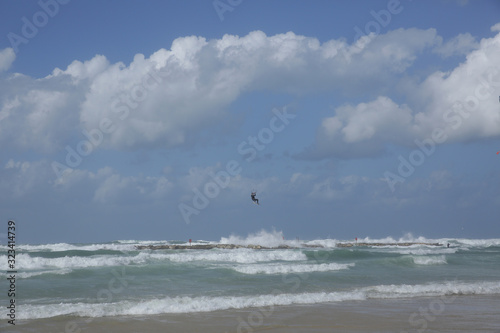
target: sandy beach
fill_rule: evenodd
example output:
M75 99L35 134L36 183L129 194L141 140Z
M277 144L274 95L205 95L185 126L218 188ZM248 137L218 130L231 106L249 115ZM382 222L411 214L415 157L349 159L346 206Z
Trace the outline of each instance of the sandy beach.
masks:
M257 308L186 314L174 314L145 317L113 317L97 318L63 317L40 320L21 321L13 328L2 323L2 332L72 333L87 332L126 333L153 332L201 332L205 333L228 332L261 332L284 333L314 332L318 333L329 332L490 332L500 332L500 296L449 296L448 297L374 300L332 303L306 306L289 306Z

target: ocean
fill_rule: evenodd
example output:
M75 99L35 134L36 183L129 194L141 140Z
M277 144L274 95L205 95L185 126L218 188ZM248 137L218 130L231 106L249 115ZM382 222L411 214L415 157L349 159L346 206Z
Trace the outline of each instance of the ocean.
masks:
M247 237L229 236L216 241L193 240L192 244L221 244L258 245L274 247L284 244L294 248L282 248L257 250L246 248L228 249L136 250L139 245L190 244L179 240L150 241L120 240L106 243L84 244L16 244L15 316L17 329L21 329L23 324L42 319L55 320L64 323L65 318L87 318L124 317L145 318L157 315L207 313L222 310L259 308L261 316L279 306L330 304L356 301L360 304L380 299L410 300L426 298L437 300L433 306L436 311L454 302L456 298L465 295L500 296L500 239L457 239L453 238L429 239L408 235L401 239L378 239L362 238L356 242L374 243L415 242L444 244L440 246L423 245L401 246L366 246L336 247L338 243L346 240L326 239L304 240L285 240L281 232L261 232ZM7 263L7 247L4 243L1 247L1 277L4 282L9 279ZM11 328L5 301L0 329ZM8 284L2 283L1 294L7 294ZM63 325L59 331L69 330Z

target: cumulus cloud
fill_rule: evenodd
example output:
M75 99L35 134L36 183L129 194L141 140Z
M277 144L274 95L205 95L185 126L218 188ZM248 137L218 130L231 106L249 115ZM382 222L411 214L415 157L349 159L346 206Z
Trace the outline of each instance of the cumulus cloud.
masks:
M439 42L440 38L435 29L420 30L415 28L409 29L397 29L375 37L352 59L356 68L363 73L382 73L386 72L395 73L400 73L412 65L419 53ZM384 65L380 69L378 65Z
M386 96L381 96L370 102L354 105L348 104L335 108L335 114L323 120L317 131L315 142L296 157L314 159L331 157L350 158L371 156L382 153L387 145L414 146L416 140L434 140L436 144L447 142L463 142L485 138L489 138L500 135L500 112L498 108L498 96L497 92L500 87L500 60L497 56L500 52L500 33L493 37L482 39L476 49L467 54L465 61L449 72L434 72L421 82L415 82L401 88L409 104L399 104Z
M336 115L323 120L318 130L315 145L298 155L299 157L316 159L332 156L340 158L350 158L375 155L383 151L385 144L402 140L407 140L411 137L413 117L411 109L406 105L398 105L389 98L384 96L367 103L361 103L355 106L345 105L340 107L335 110Z
M469 32L464 34L460 34L451 39L445 43L440 45L435 48L435 52L444 57L449 57L455 55L464 55L468 53L473 50L478 48L479 44L473 36Z
M66 69L67 70L62 70L58 68L54 69L52 74L46 78L54 78L59 76L68 75L72 78L75 84L81 80L89 79L93 80L100 74L106 70L110 65L108 61L105 56L101 55L97 55L90 60L82 62L77 60L73 61ZM118 66L124 66L123 64L119 63Z
M70 83L63 80L58 82L49 78L34 80L29 77L19 74L14 74L0 81L0 139L0 144L4 147L12 149L29 149L44 153L54 152L63 147L65 143L69 141L74 132L78 127L78 116L77 111L84 92L76 90Z
M500 33L492 38L482 39L479 48L467 54L466 60L450 72L436 72L431 75L417 87L416 93L422 101L418 106L421 111L416 114L415 118L419 125L420 137L430 137L433 130L438 127L444 129L448 137L448 142L461 142L500 135L500 113L498 107L498 90L500 86L500 60L497 56L500 51Z
M174 40L170 49L160 49L149 57L137 53L131 64L111 63L101 54L87 61L74 61L65 69L56 68L51 75L41 79L33 79L19 74L13 75L1 82L0 117L5 127L1 128L0 142L8 142L18 147L48 151L62 149L69 140L85 139L83 132L103 134L97 146L123 150L140 147L176 147L199 141L204 131L210 131L215 124L226 116L228 106L244 93L261 90L299 94L321 91L357 91L364 86L386 87L390 77L399 74L412 64L418 53L437 42L436 30L399 29L378 36L360 49L340 39L321 43L315 38L298 35L291 32L270 36L260 31L254 31L245 36L224 35L221 39L207 40L202 37L184 37ZM22 128L25 135L13 135Z
M316 142L301 155L306 158L373 156L383 151L386 144L411 145L415 138L428 138L436 126L444 126L449 139L460 140L498 135L498 115L493 105L493 89L500 79L498 54L500 37L485 38L478 43L468 34L459 35L443 45L435 29L399 29L375 36L361 46L348 44L343 40L331 40L321 43L315 38L298 35L291 32L270 36L258 30L244 36L224 35L221 39L207 40L202 37L191 36L175 39L169 49L160 49L148 57L138 53L130 64L110 63L102 54L84 62L76 60L64 69L57 68L45 78L35 79L19 74L13 74L0 81L0 143L14 147L45 152L63 151L66 144L93 136L95 147L124 150L140 147L151 148L161 147L170 148L197 143L228 115L228 108L241 94L262 90L301 95L313 92L334 92L359 95L359 90L368 91L371 96L379 96L355 105L347 104L335 107L335 113L323 120L316 135ZM413 81L404 74L422 52L436 48L443 55L468 52L466 61L449 72L435 72L420 82ZM475 109L467 113L448 110L458 103ZM400 104L389 92L398 91L406 101ZM474 97L478 100L477 106L470 106ZM404 78L407 84L399 85Z
M255 31L243 37L225 35L222 39L209 41L199 37L179 38L173 42L171 50L159 50L148 58L138 54L128 67L110 66L93 81L82 107L80 118L87 128L98 128L103 119L111 119L116 127L110 134L109 145L115 148L125 148L140 145L161 145L165 147L178 146L190 141L202 130L225 115L224 108L245 92L262 89L300 94L312 91L353 88L357 83L380 80L380 76L388 72L404 70L415 58L414 52L433 42L436 32L411 29L390 32L367 47L368 55L350 55L346 58L347 46L344 42L330 41L321 45L317 39L289 33L267 37L263 32ZM406 33L411 43L400 43ZM376 57L377 51L383 44L383 55ZM351 61L356 56L356 65Z

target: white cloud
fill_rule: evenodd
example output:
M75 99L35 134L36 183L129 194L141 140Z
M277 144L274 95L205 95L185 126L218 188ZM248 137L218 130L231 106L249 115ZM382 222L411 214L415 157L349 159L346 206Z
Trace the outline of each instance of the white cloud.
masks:
M81 108L80 119L88 130L100 128L103 118L112 122L115 129L108 133L109 140L104 144L114 148L123 149L144 145L151 146L173 147L184 144L197 135L203 128L222 116L220 109L228 105L236 96L223 89L219 90L218 85L204 84L200 82L201 71L197 62L200 50L207 43L201 38L188 37L174 41L171 51L160 50L147 59L138 54L128 67L114 65L109 67L93 80L86 98Z
M493 37L482 39L477 49L467 54L466 61L447 73L435 71L422 82L402 86L401 89L410 103L399 105L389 98L382 96L371 102L337 107L334 115L323 120L317 131L315 143L297 156L301 158L319 158L334 157L347 158L373 156L384 151L385 145L415 146L414 140L435 140L435 144L446 142L465 142L482 138L488 138L500 135L500 111L498 107L498 90L500 86L500 33ZM435 139L436 130L443 131L440 140Z
M467 55L466 61L458 66L452 71L448 73L437 72L431 75L418 87L416 93L424 102L419 105L420 112L414 116L420 127L420 137L430 137L432 131L436 128L443 128L448 136L448 142L461 142L500 135L500 113L498 107L498 90L500 86L500 58L496 55L500 54L500 33L494 37L481 40L479 49L473 51Z
M83 62L76 60L71 63L64 71L58 68L54 69L52 74L47 77L48 78L60 76L65 75L70 75L74 79L74 83L84 79L93 79L108 68L110 65L108 61L105 56L100 55L96 55L95 57L88 61ZM117 66L123 66L120 62Z
M66 82L62 81L56 82L52 79L46 78L35 80L23 75L16 74L8 77L0 82L0 144L14 149L31 149L42 153L53 152L63 148L78 125L78 116L76 112L83 93L76 91Z
M451 39L444 44L440 45L435 48L435 52L444 57L448 57L456 55L464 55L479 47L479 44L473 36L469 32L464 34L460 34Z
M261 89L298 94L320 91L358 92L366 88L372 94L379 91L385 94L368 102L337 107L334 115L323 120L318 132L315 145L309 150L309 157L319 158L330 156L348 157L373 156L383 151L386 144L411 145L414 139L429 137L436 126L444 126L450 139L457 141L498 135L500 131L492 87L482 87L483 82L490 82L490 86L500 81L499 36L483 39L467 56L466 61L448 73L435 72L422 82L398 87L402 72L412 65L419 53L438 44L440 39L435 30L400 29L376 36L360 51L340 40L331 40L321 44L316 38L297 35L291 32L270 36L256 30L243 37L229 35L210 41L194 36L175 39L170 50L161 49L147 58L139 53L128 66L122 63L112 64L101 54L87 61L74 61L65 70L55 69L51 75L37 80L18 74L12 75L1 82L0 129L0 142L16 147L47 152L61 150L70 141L86 139L82 131L99 131L102 135L102 147L121 149L140 147L175 147L195 142L227 114L227 107L243 93ZM448 120L443 118L454 102L464 103L479 94L481 98L476 109L466 119L450 121L456 114L448 114ZM473 37L463 33L440 47L442 54L465 52L473 46ZM397 88L407 96L409 103L399 105L385 93Z
M170 147L181 145L196 139L199 133L224 116L224 109L244 92L263 89L301 94L310 91L340 89L351 89L361 82L380 80L380 76L388 76L387 72L400 72L416 58L414 53L432 44L436 37L433 30L422 31L415 29L393 31L381 36L366 49L376 56L381 46L383 55L374 57L355 55L357 63L350 63L345 55L347 46L344 42L330 41L322 44L315 38L300 36L290 32L269 37L260 31L255 31L243 37L225 35L222 39L209 41L195 37L178 38L173 42L171 50L160 50L147 59L139 54L128 67L111 66L93 81L81 112L81 120L88 129L98 127L103 118L112 119L117 128L110 135L109 146L120 149L140 145L159 145Z
M160 49L147 58L139 53L128 66L122 63L111 64L104 56L98 55L87 61L74 61L64 70L56 68L51 75L37 80L21 75L14 75L1 82L0 117L4 126L0 140L24 148L51 150L62 149L69 139L84 140L82 129L99 131L105 134L99 146L116 149L127 149L135 147L175 147L197 142L202 134L227 115L227 107L244 93L256 90L267 90L297 94L321 91L358 91L367 85L374 89L384 86L396 75L412 64L417 54L437 41L435 30L400 29L378 36L361 50L355 51L342 40L331 40L321 44L316 38L297 35L292 32L269 36L260 31L254 31L243 37L226 35L219 39L208 41L201 37L184 37L174 40L170 50ZM25 135L14 135L23 128Z
M369 45L359 55L363 61L359 62L357 58L354 66L362 66L361 70L371 72L376 69L370 67L371 65L376 66L384 65L383 71L388 71L394 73L401 73L413 64L418 54L427 48L431 47L440 41L435 29L420 30L415 28L409 29L399 29L387 32L386 34L377 35Z
M387 140L393 140L401 136L401 135L408 126L412 119L411 115L411 111L406 105L398 106L393 101L386 97L381 97L370 103L363 103L359 104L354 108L350 106L341 107L337 110L337 114L336 118L341 120L344 124L341 133L343 140L348 143L354 143L373 139L375 137L381 138Z
M0 72L8 70L10 68L16 57L14 50L11 48L6 48L2 50L0 50Z
M323 120L316 137L316 144L298 157L309 158L323 158L329 156L344 158L350 158L377 154L384 149L384 145L390 142L399 142L404 141L408 142L408 138L413 134L412 124L413 120L412 112L407 105L398 105L388 97L379 97L375 100L367 103L361 103L355 106L349 105L338 107L335 111L336 115Z

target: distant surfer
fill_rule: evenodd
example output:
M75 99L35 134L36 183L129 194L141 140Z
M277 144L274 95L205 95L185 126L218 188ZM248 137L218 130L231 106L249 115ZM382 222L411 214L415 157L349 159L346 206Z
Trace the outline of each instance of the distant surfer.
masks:
M251 195L251 197L252 201L258 205L259 205L259 200L254 196L256 196L256 192L252 192Z

